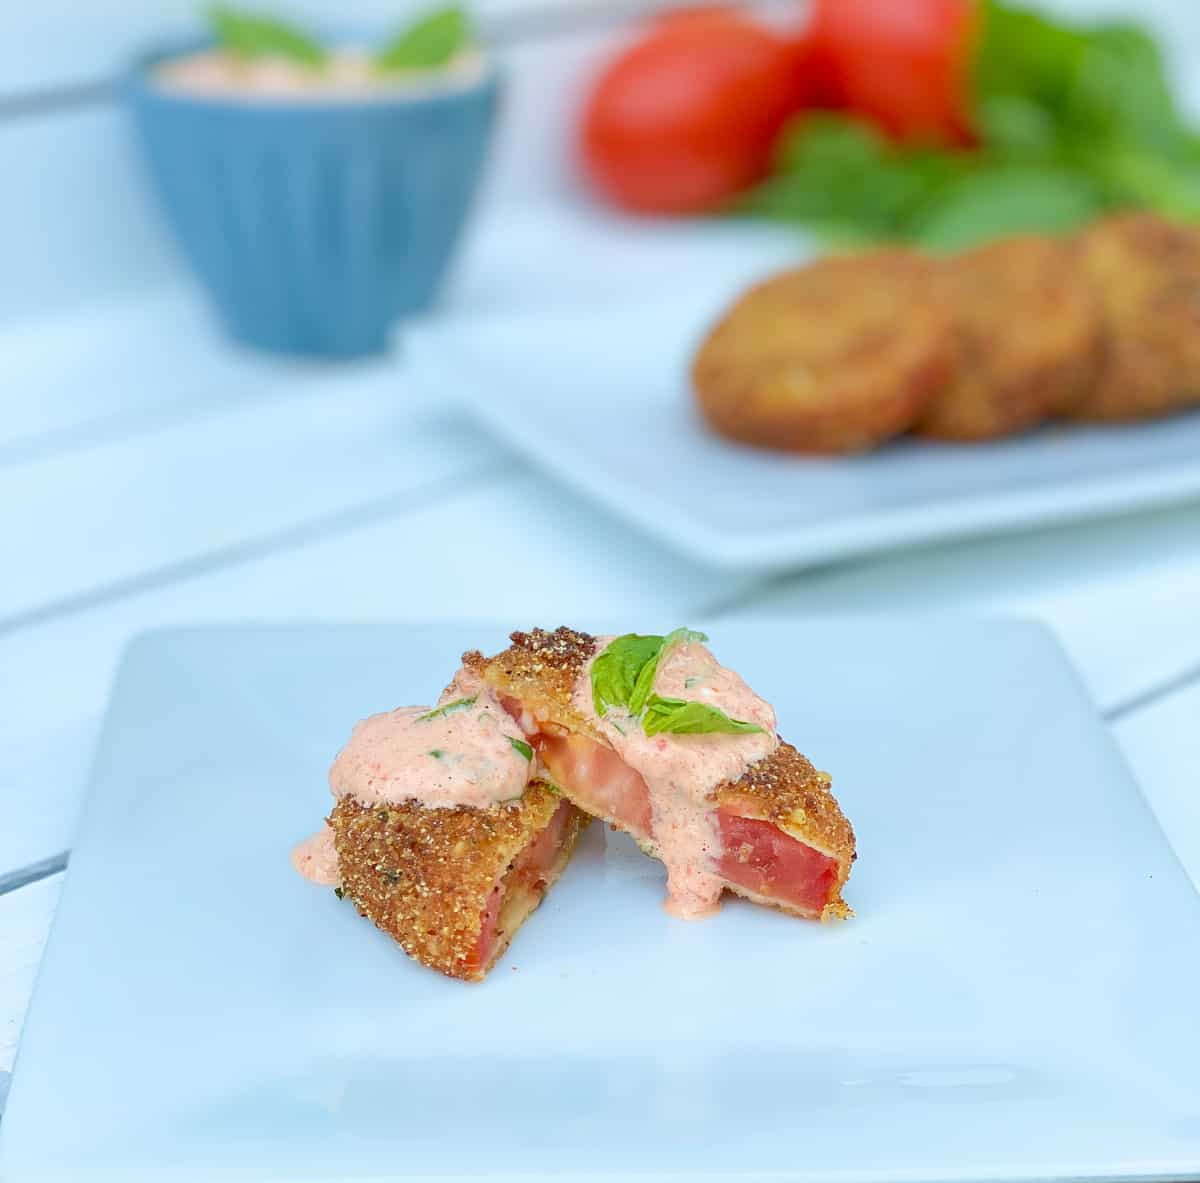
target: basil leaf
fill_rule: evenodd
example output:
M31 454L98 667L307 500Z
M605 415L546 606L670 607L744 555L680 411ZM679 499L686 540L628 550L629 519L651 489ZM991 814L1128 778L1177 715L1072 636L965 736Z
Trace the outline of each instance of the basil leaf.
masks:
M445 755L445 751L441 749L430 749L427 754L434 759L441 760Z
M998 235L1025 233L1061 233L1075 229L1101 214L1105 206L1097 186L1078 173L1044 166L1016 166L976 172L947 187L914 228L918 243L930 250L958 250Z
M657 653L644 664L637 677L628 704L629 712L634 715L641 715L652 695L654 681L662 661L673 649L682 644L693 642L706 642L708 638L706 634L685 628L675 629L665 637Z
M458 6L449 6L428 14L403 30L377 52L375 58L377 69L390 70L431 69L444 66L470 42L470 26L465 10Z
M454 700L417 717L416 721L428 721L444 717L462 710L468 709L475 704L478 695Z
M741 198L736 208L749 215L802 223L819 228L824 235L848 244L860 244L901 235L927 202L947 181L967 169L965 154L901 147L889 142L879 130L855 116L812 111L785 126L778 142L773 176Z
M1200 163L1195 154L1196 135L1173 89L1161 46L1142 25L1070 23L1010 0L979 0L980 27L970 71L970 121L978 142L969 148L889 140L878 128L840 113L807 112L790 122L778 139L771 177L737 200L732 211L805 225L837 244L855 245L899 238L937 249L956 249L1001 235L1026 231L1061 232L1115 208L1142 207L1184 220L1200 217Z
M1143 148L1160 157L1177 159L1183 151L1189 130L1172 93L1161 48L1145 30L1135 26L1115 24L1097 27L1089 33L1087 47L1080 63L1074 96L1076 106L1087 113L1097 134Z
M628 707L639 676L646 663L656 658L666 638L658 635L628 634L614 639L592 663L590 673L596 715L603 717L611 706Z
M528 743L510 737L510 743L514 749L528 761L532 760L533 756L533 749Z
M316 67L325 63L328 53L318 42L301 29L269 17L255 16L235 9L223 4L215 4L209 10L209 19L217 41L226 49L237 56L245 58L272 56L286 58Z
M634 715L640 714L651 697L655 677L662 658L679 644L708 641L707 634L680 627L665 636L629 634L615 638L591 665L591 678L595 710L602 717L610 706L624 706Z
M1015 95L1038 104L1053 113L1062 111L1069 102L1074 80L1087 46L1087 37L1082 31L1060 24L1036 11L1013 6L999 0L986 0L981 9L983 33L978 46L974 66L973 88L977 97L986 100L999 95Z
M733 719L718 709L703 703L692 701L654 696L648 703L643 721L643 726L646 736L652 736L662 733L685 734L739 733L761 733L765 730L756 724Z

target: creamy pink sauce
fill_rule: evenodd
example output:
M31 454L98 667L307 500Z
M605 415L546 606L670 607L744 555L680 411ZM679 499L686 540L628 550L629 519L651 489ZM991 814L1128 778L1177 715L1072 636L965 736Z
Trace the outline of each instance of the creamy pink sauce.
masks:
M481 677L474 671L463 666L456 671L451 682L443 692L439 700L439 705L459 698L475 696L485 689L485 685Z
M691 642L678 646L661 658L653 689L660 696L703 702L735 719L755 723L764 729L762 733L646 736L640 721L620 708L611 708L603 718L595 713L589 662L573 693L573 704L602 733L619 755L643 777L649 789L653 843L668 872L667 911L684 918L698 918L714 912L723 887L715 866L721 847L714 811L705 798L718 783L739 778L747 768L775 750L779 744L773 707L753 692L738 674L720 665L703 643ZM613 638L599 638L598 656Z
M291 854L291 861L294 869L307 879L320 886L336 887L341 883L333 831L327 822L316 834L296 845Z
M526 743L523 732L490 691L481 688L466 696L475 702L465 702L457 679L434 711L427 707L406 707L369 717L356 725L350 740L336 758L328 776L335 796L350 796L367 805L415 801L427 808L490 807L520 798L530 777L533 763L513 743Z
M538 772L536 756L527 759L528 744L519 726L475 675L461 669L440 699L437 710L422 706L406 707L368 717L356 725L349 740L336 757L329 774L329 786L336 797L349 797L368 805L416 802L426 808L489 807L520 800L530 779ZM339 880L332 830L327 823L320 832L296 846L291 855L294 868L315 883L335 887Z
M203 95L242 97L255 100L282 99L360 101L414 97L467 87L478 82L484 74L483 57L477 50L465 50L443 67L431 70L378 70L368 53L358 48L331 49L325 62L316 66L292 59L267 56L247 59L218 49L201 51L164 62L154 72L155 81L165 89Z

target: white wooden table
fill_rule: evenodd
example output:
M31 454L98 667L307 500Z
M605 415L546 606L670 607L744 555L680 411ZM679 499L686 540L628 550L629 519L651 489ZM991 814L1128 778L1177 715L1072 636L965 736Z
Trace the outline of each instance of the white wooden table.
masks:
M919 617L936 612L1020 613L1045 619L1060 635L1194 882L1200 883L1200 505L1073 528L930 549L766 581L706 569L672 555L542 477L406 377L402 356L338 367L236 353L220 341L170 249L131 167L119 114L100 85L127 47L165 6L188 12L192 5L110 4L86 8L119 10L123 21L51 38L55 16L80 15L66 0L45 0L24 18L43 53L0 61L0 249L0 691L0 1104L39 958L57 900L79 797L114 669L125 642L138 630L202 621L413 618L490 615L521 624L582 621L612 611L680 624L702 613L907 612ZM619 236L627 233L583 210L561 165L560 144L571 108L550 103L609 36L593 31L512 45L514 90L489 196L446 301L457 313L527 300L531 274L550 291L616 296L620 266L582 267L561 239L584 222ZM519 576L480 585L478 561L494 547L485 525L489 505L525 525L530 539ZM536 266L514 265L513 227L545 243ZM632 258L646 242L646 230L627 231ZM687 248L664 231L662 251Z

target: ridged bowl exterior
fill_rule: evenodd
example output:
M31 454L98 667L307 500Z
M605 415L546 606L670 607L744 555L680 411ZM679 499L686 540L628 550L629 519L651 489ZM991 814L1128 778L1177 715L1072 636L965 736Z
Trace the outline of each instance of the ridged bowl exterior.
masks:
M126 90L150 174L175 236L231 334L241 342L273 351L345 357L381 351L394 322L429 306L449 262L479 183L498 104L500 82L493 69L473 85L408 96L286 100L198 95L155 84L153 66L179 50L144 57L130 77Z

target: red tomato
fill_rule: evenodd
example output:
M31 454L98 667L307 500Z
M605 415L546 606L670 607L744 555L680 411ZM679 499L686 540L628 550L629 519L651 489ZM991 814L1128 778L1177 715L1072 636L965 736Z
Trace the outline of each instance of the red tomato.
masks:
M595 809L639 835L649 836L651 829L651 811L648 786L643 778L611 749L581 736L566 736L542 735L538 742L539 754L551 776L562 783L587 785L590 803Z
M585 104L581 130L581 155L586 174L599 191L622 208L645 213L689 213L713 210L767 174L772 144L785 120L806 102L803 53L799 44L734 11L707 8L673 13L657 21L640 40L615 59L600 75Z
M870 117L897 139L965 144L972 140L967 112L970 62L976 39L978 16L975 0L815 0L812 30L817 49L827 63L838 103Z
M718 810L718 822L723 848L717 869L725 878L760 895L776 898L818 916L828 903L837 879L838 866L835 860L785 833L766 821L738 816L725 810Z
M503 898L503 890L498 886L490 894L482 914L480 931L472 954L467 960L467 969L477 969L487 965L490 960L499 936L498 922Z

